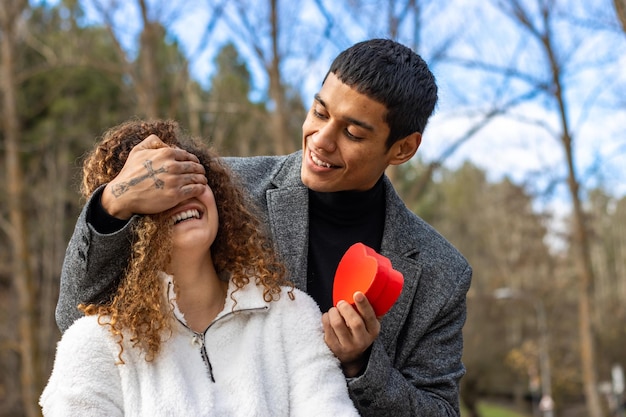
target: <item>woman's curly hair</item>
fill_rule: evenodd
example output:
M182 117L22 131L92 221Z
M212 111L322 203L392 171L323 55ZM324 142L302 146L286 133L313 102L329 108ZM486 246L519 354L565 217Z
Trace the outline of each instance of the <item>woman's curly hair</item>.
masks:
M216 238L210 249L217 273L222 277L229 277L238 290L250 283L251 278L264 289L264 297L267 302L280 298L281 285L294 286L285 279L285 267L279 260L269 239L261 232L262 226L252 210L252 203L245 196L240 185L235 182L230 171L208 146L183 134L176 122L169 120L142 121L131 120L109 129L83 163L83 179L81 189L83 197L87 198L100 186L111 181L121 170L132 148L153 133L169 146L176 146L196 155L205 169L208 183L214 194L219 216L219 227ZM165 298L159 274L167 268L171 251L171 222L163 214L141 216L134 228L130 262L112 298L103 304L92 304L79 307L88 315L97 314L99 323L108 325L120 348L119 361L123 363L122 357L124 334L128 334L133 347L138 347L144 351L147 361L153 360L159 352L162 341L171 333L171 307ZM289 296L293 299L293 292L289 290Z

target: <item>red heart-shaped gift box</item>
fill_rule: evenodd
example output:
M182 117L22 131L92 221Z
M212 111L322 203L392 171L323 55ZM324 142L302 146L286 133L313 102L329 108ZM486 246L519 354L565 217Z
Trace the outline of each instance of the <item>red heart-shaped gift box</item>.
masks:
M400 272L393 269L389 259L379 254L371 248L361 243L356 243L349 248L343 256L336 270L333 288L333 302L335 306L342 299L354 306L353 294L357 291L361 291L368 299L378 317L383 316L395 302L401 293L404 281L403 276Z

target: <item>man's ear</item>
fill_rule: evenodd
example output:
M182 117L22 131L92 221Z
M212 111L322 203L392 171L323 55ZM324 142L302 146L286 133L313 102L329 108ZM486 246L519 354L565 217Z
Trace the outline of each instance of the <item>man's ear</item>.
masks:
M415 132L394 143L389 151L390 158L389 163L391 165L399 165L411 159L417 151L421 143L422 134L418 132Z

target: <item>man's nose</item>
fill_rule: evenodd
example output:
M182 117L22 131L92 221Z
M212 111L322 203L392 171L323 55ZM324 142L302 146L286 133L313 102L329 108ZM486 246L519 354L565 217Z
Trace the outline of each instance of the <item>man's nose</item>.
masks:
M337 128L332 122L328 122L319 128L311 137L313 144L317 149L321 149L327 152L332 152L336 149L337 137L339 133Z

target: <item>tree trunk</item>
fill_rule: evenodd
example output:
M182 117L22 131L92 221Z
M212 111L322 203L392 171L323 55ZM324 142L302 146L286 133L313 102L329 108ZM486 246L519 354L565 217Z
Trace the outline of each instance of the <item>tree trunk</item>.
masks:
M622 30L626 33L626 0L614 0L614 5L617 17L622 26Z
M41 224L49 225L49 229L36 240L42 243L38 255L41 263L34 278L38 285L39 291L37 298L39 300L36 321L38 325L37 335L38 339L40 362L40 375L46 376L37 382L39 386L44 386L52 368L55 355L56 343L59 338L59 332L53 314L58 296L60 270L67 244L65 230L65 226L67 219L66 207L67 199L67 186L70 182L71 168L67 136L60 137L48 137L46 142L53 145L48 147L42 162L45 166L47 177L42 186L41 198L36 201L37 210L36 219ZM71 121L67 121L67 125L71 125Z
M19 314L18 326L19 330L20 378L24 414L29 417L40 416L40 411L37 405L37 397L35 355L33 320L32 278L29 266L28 236L23 201L23 176L20 164L19 145L21 136L17 111L17 92L15 76L15 59L17 31L19 20L27 5L25 0L2 1L0 8L1 56L0 80L3 99L3 118L5 147L7 191L9 211L12 271L14 287L17 293Z
M574 237L573 242L577 263L577 268L579 276L579 329L581 349L581 361L585 395L589 417L599 417L603 416L598 389L597 375L595 367L595 357L594 334L592 320L592 297L594 277L591 261L587 228L584 214L578 191L579 185L576 179L571 148L566 145L569 170L568 179L568 184L573 204ZM563 139L564 144L571 142L566 132Z
M201 122L202 102L197 88L191 79L188 79L185 84L185 98L187 101L186 105L187 111L187 123L193 137L202 137Z
M542 39L550 62L555 90L554 95L558 104L562 129L561 141L565 152L568 171L568 186L573 207L573 252L576 257L579 283L578 305L579 313L579 332L581 351L581 362L585 397L587 405L587 412L590 417L602 417L603 414L598 389L597 373L595 367L595 354L592 318L592 297L594 277L591 261L590 247L585 216L580 198L578 181L574 163L572 138L570 134L564 95L561 83L561 72L552 48L551 40L547 36Z
M149 21L147 7L145 0L139 1L143 23L143 30L141 34L140 44L139 63L140 75L135 79L138 98L139 110L149 119L154 119L159 117L158 106L158 85L157 81L158 77L156 73L157 66L156 57L156 47L158 40L157 24Z
M274 152L279 155L291 153L295 150L292 144L293 142L288 129L289 112L285 103L285 91L281 80L280 65L281 59L278 45L279 39L278 0L270 0L271 12L270 18L271 22L272 59L268 72L270 85L269 88L269 93L275 107L272 114L273 130L275 137L275 147Z

